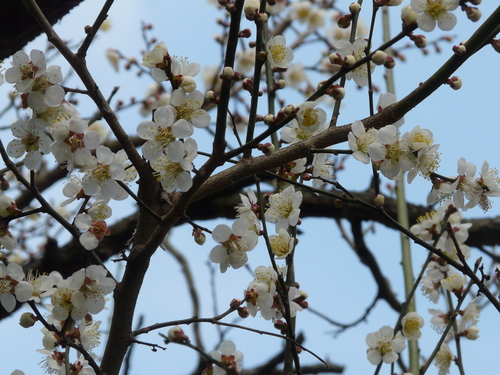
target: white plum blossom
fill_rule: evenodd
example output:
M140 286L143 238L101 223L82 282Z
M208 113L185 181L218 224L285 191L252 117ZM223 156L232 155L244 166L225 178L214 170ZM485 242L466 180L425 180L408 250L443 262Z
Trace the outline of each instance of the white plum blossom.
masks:
M0 249L4 249L9 251L13 251L17 246L17 238L11 234L11 233L8 229L4 228L3 229L3 224L1 228L0 226Z
M43 52L38 50L32 50L29 57L24 51L18 51L13 55L13 59L11 63L12 67L6 70L5 75L5 80L9 83L15 84L15 88L20 92L25 92L30 90L34 82L34 79L44 73L46 69L46 60Z
M467 278L465 275L453 274L444 279L441 280L441 286L447 290L451 292L461 292L463 287L464 287L467 282Z
M424 321L422 317L421 318L417 312L411 312L406 314L403 318L401 322L402 328L402 332L404 337L409 340L415 340L420 338L422 334L420 330L424 325Z
M82 170L85 174L82 179L82 187L86 195L93 195L97 193L100 193L103 199L107 200L121 194L122 189L115 180L123 180L126 175L123 165L115 161L115 154L108 148L104 146L99 146L96 150L96 157Z
M74 273L71 277L69 288L75 291L72 293L71 300L72 304L78 309L85 310L92 314L96 314L103 310L105 305L105 296L109 294L114 290L116 283L111 277L107 277L108 271L103 267L99 265L89 265L86 269L82 269Z
M187 121L197 128L205 128L210 124L211 117L206 111L201 108L204 101L204 96L202 92L198 90L194 90L188 94L183 90L178 89L173 91L170 99L170 103L169 107L172 111L177 121L178 120L182 119Z
M397 99L395 95L391 93L385 93L380 95L377 105L377 111L380 112L390 105L391 105L397 102ZM401 127L404 123L404 117L392 124L393 125L397 127L397 128Z
M454 361L455 357L446 343L443 343L435 357L435 364L437 368L438 366L439 371L438 375L445 375L449 373L449 370L452 362Z
M277 259L283 259L287 257L293 249L294 247L295 238L290 236L287 230L280 228L277 235L273 235L269 236L269 240L271 247L272 251Z
M212 238L217 242L222 243L214 247L211 251L210 256L210 260L214 263L220 264L220 269L223 274L227 269L230 266L236 269L242 267L248 260L247 252L253 250L257 243L258 237L254 231L249 231L249 222L241 217L233 222L231 228L224 224L217 225L213 231Z
M166 151L171 161L179 162L183 156L184 147L181 141L175 138L184 138L193 135L193 129L190 123L184 119L175 120L175 116L170 106L164 106L157 109L154 114L154 121L144 121L139 124L137 128L137 133L140 138L147 140L142 149L143 156L148 160L153 161L161 157Z
M319 108L315 108L318 103L316 102L309 101L300 105L296 114L297 121L300 128L307 133L314 133L321 127L325 124L326 120L326 113L323 109Z
M313 169L312 173L313 177L320 177L313 179L313 187L319 188L327 183L320 179L331 180L334 176L333 171L333 167L331 161L327 160L329 154L323 153L318 153L313 156L312 167Z
M367 335L366 342L369 347L367 350L367 356L370 363L374 365L379 365L382 361L389 364L394 362L399 358L398 354L406 348L405 340L400 331L394 337L394 329L388 326L384 326L378 331Z
M259 207L257 198L254 192L251 188L247 188L247 195L240 194L241 202L238 206L235 207L237 214L236 216L239 218L243 218L248 221L250 225L248 229L253 231L257 234L259 234L261 228L259 218L258 220L259 211Z
M274 67L284 68L288 68L289 64L294 58L291 48L286 46L286 39L281 35L276 35L268 40L266 44L267 58L270 64Z
M357 160L367 164L370 162L370 158L368 154L369 150L369 146L374 143L378 143L379 137L378 130L371 128L367 132L362 122L357 120L352 123L351 127L351 131L348 135L348 141L349 147L353 153L353 157Z
M14 310L16 303L16 297L24 302L27 301L32 289L30 284L24 281L22 281L25 275L21 266L15 263L9 263L6 267L3 262L0 262L0 302L6 311L10 312Z
M328 123L324 122L315 132L308 132L303 130L299 125L298 121L295 119L290 122L289 126L283 127L280 131L280 136L283 141L287 143L296 143L301 141L306 140L315 135L321 132L326 129Z
M68 198L61 203L60 206L63 207L69 204L78 199L83 199L85 196L82 186L82 182L80 178L76 175L72 175L64 186L62 192L64 196Z
M402 171L407 171L415 166L415 156L411 153L408 145L404 138L398 140L397 129L394 125L389 125L379 130L379 142L370 144L368 148L370 157L375 161L381 161L380 170L384 176L390 179L396 179L402 169Z
M307 76L306 72L302 63L298 63L296 64L291 64L287 70L284 74L285 79L288 86L293 88L298 89L301 84L307 80Z
M68 171L72 171L75 166L79 168L83 167L93 160L90 151L98 147L100 142L98 133L92 130L88 130L88 122L84 120L78 115L71 118L68 124L60 124L52 126L51 133L54 141L51 145L51 150L54 156L59 163L67 163L67 167Z
M299 219L300 211L299 207L302 201L302 192L299 191L295 192L294 186L288 186L286 189L279 193L272 194L269 199L269 207L265 213L265 220L272 223L276 223L276 228L277 232L281 228L288 229L288 225L293 226L297 225Z
M168 50L164 42L162 41L153 47L152 51L144 54L141 65L153 69L151 74L155 81L160 82L164 81L166 76L165 71L167 68L167 61L170 57Z
M170 160L169 156L164 154L159 158L154 161L150 162L151 166L154 170L154 174L165 190L170 193L177 189L183 192L188 191L192 185L192 179L190 173L193 169L193 161L197 155L197 145L195 140L191 138L188 138L181 142L182 150L182 158L177 161Z
M436 23L441 30L448 31L453 29L457 22L456 16L449 12L456 9L459 6L460 0L411 0L411 6L412 10L419 14L417 20L418 27L424 31L430 32L435 29Z
M49 107L56 107L60 105L64 99L65 91L58 83L62 82L63 78L60 67L56 65L53 65L48 67L43 74L35 78L34 82L30 89L29 93L22 94L27 96L27 105L34 110L38 112L45 111Z
M110 229L107 227L107 223L103 220L95 219L89 214L82 213L77 215L75 219L75 226L80 230L84 231L79 238L79 240L83 247L87 250L92 250L96 248L103 239L111 233Z
M31 285L31 291L30 295L26 300L31 300L37 303L41 303L41 299L52 295L56 289L54 286L58 284L62 277L59 272L55 271L52 272L48 275L44 274L40 275L34 275L32 270L30 270L25 277L25 281Z
M497 169L489 169L489 163L485 161L481 169L481 178L476 178L474 188L464 193L469 202L463 206L463 210L465 211L478 205L482 208L485 213L492 205L489 197L496 197L500 196L500 180Z
M171 71L174 79L180 81L180 86L185 92L190 93L196 89L196 83L193 77L197 75L201 71L201 66L197 63L190 63L184 58L179 58L173 55L171 65Z
M354 56L356 62L366 57L366 49L368 44L367 40L363 39L356 39L352 44L347 40L342 39L335 43L335 47L338 49L337 52L339 54L344 58L349 55ZM368 85L368 77L367 64L362 64L362 65L347 73L345 77L349 80L354 79L354 81L357 85L362 87ZM375 68L375 64L370 61L370 69L372 73Z
M219 362L233 370L236 375L241 371L243 358L243 354L239 351L236 351L236 346L232 341L226 340L228 341L224 341L220 344L219 351L212 350L210 353L213 359ZM226 371L219 366L215 366L213 370L213 375L226 375Z
M42 153L46 154L50 153L50 144L52 143L49 137L44 133L45 129L42 125L35 120L32 119L27 122L20 120L14 122L11 126L12 133L16 138L7 144L7 152L10 157L19 158L26 154L24 159L25 165L29 170L36 170L40 167L42 159Z

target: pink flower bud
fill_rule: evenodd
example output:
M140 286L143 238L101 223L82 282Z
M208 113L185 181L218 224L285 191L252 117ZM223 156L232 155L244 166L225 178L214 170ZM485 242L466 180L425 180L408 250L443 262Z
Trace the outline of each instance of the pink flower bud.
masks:
M173 326L168 332L167 336L170 341L179 343L184 342L189 340L189 339L184 333L180 326Z
M335 65L339 65L343 64L343 59L341 55L337 53L333 53L329 55L329 59L330 63Z
M237 309L237 311L239 316L244 319L248 317L249 316L249 312L247 307L241 307Z
M339 28L343 29L347 29L351 24L352 18L351 14L347 14L347 15L342 16L337 19L337 24Z
M395 67L396 63L393 57L389 56L388 56L385 63L384 62L384 67L388 69L393 69Z
M455 90L459 90L462 86L462 81L459 77L455 76L453 76L448 80L447 84L449 84L452 89Z
M462 43L457 46L453 46L452 49L455 54L459 56L464 55L466 51L466 48Z
M192 234L196 243L201 246L202 245L205 243L206 239L206 237L202 230L202 229L197 228L199 229L193 229L193 233Z

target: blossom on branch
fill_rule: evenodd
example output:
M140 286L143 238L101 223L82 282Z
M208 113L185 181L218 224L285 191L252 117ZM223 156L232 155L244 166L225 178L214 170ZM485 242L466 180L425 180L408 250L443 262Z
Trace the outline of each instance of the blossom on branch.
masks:
M411 0L411 7L415 12L419 14L417 20L418 27L423 30L429 32L435 29L436 23L441 30L446 31L453 29L457 22L456 16L452 13L448 13L454 10L459 6L460 0Z

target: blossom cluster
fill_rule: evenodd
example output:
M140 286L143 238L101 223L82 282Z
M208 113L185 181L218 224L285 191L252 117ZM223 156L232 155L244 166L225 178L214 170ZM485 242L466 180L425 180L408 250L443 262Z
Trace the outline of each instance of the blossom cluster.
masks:
M93 349L99 345L99 321L93 321L91 314L97 314L104 309L107 295L114 290L116 283L111 277L107 277L108 272L103 266L92 265L78 271L65 280L56 270L48 275L34 275L31 271L25 274L21 266L15 263L10 263L6 266L0 262L0 302L7 312L13 311L17 301L41 304L45 298L51 298L51 304L44 305L51 314L43 318L53 329L42 328L43 338L42 342L44 348L37 351L46 356L42 362L45 369L48 373L65 372L67 357L65 351L61 350L67 340L79 346L85 351L90 353ZM95 373L83 356L68 366L81 370L75 373L91 375ZM39 318L30 313L24 313L21 317L20 324L26 328L33 326Z

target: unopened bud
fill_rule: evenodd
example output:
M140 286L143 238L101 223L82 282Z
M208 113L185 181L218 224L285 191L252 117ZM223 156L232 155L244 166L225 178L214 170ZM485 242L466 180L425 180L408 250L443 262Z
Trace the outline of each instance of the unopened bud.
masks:
M257 56L257 59L261 61L266 61L267 59L267 52L265 51L260 51Z
M180 87L187 93L190 93L195 90L197 86L196 83L195 79L191 76L183 76L182 78Z
M244 29L239 32L238 37L243 38L248 38L252 35L251 30L247 28L248 29Z
M267 125L272 125L274 123L275 119L274 115L270 114L269 114L265 116L264 117L264 123Z
M354 15L360 12L361 8L361 5L358 3L351 3L349 6L349 10L352 15Z
M467 18L473 22L477 22L481 17L481 12L478 8L474 7L468 7L467 6L466 11Z
M412 9L410 5L407 5L401 9L401 16L403 23L404 26L406 27L417 24L418 13L417 13Z
M261 23L263 24L267 22L268 20L268 15L265 13L259 13L256 20Z
M241 307L237 309L237 311L239 316L244 319L248 317L249 315L249 311L247 307Z
M451 77L447 82L453 90L459 90L462 86L462 81L459 77L455 76Z
M173 326L168 332L167 336L170 341L180 343L184 342L189 340L189 339L184 333L180 326Z
M347 15L342 16L337 19L337 24L339 28L343 29L347 29L351 24L352 18L351 14L347 14Z
M374 202L376 207L382 207L385 203L385 196L381 194L377 194L375 198L374 197Z
M264 153L264 155L269 156L273 154L275 150L275 146L271 143L267 143L263 144L258 144L256 148Z
M387 57L387 53L383 52L385 51L377 50L372 56L372 61L377 65L383 65L386 61Z
M235 73L234 72L233 68L228 66L229 67L224 67L223 70L222 74L220 76L221 79L232 79Z
M336 100L343 100L345 96L345 88L339 85L333 85L329 88L328 88L326 92L328 95Z
M492 46L496 52L500 53L500 39L493 39L491 43Z
M235 4L233 3L227 3L225 7L226 10L230 13L234 12L237 9Z
M283 110L284 110L284 113L288 116L292 115L295 111L296 110L294 106L292 105L288 105L286 106L285 106Z
M342 65L344 60L343 59L341 55L337 53L333 53L329 55L329 60L331 64L336 65Z
M193 229L193 233L192 234L194 238L196 244L200 245L200 246L204 244L206 241L206 237L202 230L202 229L197 228L199 229Z
M244 10L246 18L250 20L255 20L256 17L259 10L259 5L260 7L259 1L246 1L244 6Z
M355 65L356 61L355 57L352 55L347 55L344 60L343 66L347 68L350 68Z
M387 56L386 62L384 63L384 67L388 69L393 69L395 67L396 63L393 57L391 56Z
M411 33L410 38L413 42L414 41L416 47L421 48L425 48L427 45L427 41L425 36L420 34L416 35L412 34Z
M334 202L334 206L337 208L342 208L344 204L344 201L340 199L335 199Z
M230 307L231 309L235 309L239 307L241 304L241 300L237 298L234 298L230 303Z
M278 80L276 84L276 89L275 87L276 91L278 89L284 89L286 86L286 81L282 79L281 79L279 80Z
M33 326L36 322L38 320L36 316L33 314L29 312L26 312L21 315L19 324L24 328L29 328Z
M209 90L205 95L206 100L211 103L218 104L219 100L218 94L211 90Z
M88 25L84 27L84 31L86 35L91 34L93 29L92 26Z
M242 83L242 85L243 89L251 93L253 92L254 85L253 80L252 80L249 78L245 78Z
M0 176L0 190L5 191L9 189L10 187L9 181L7 180L3 174L1 175Z
M460 56L466 53L466 48L462 43L457 46L456 45L452 47L453 52L457 55Z

